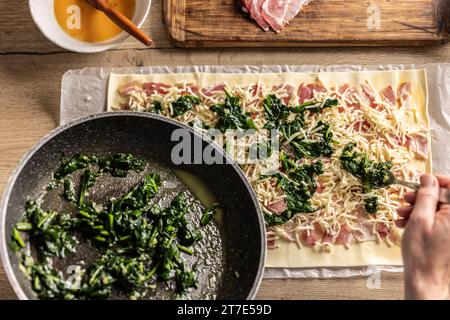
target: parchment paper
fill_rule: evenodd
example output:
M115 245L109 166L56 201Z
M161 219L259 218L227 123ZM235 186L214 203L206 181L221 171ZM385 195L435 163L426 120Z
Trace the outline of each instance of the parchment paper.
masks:
M80 117L95 113L106 111L107 86L110 74L155 74L208 72L215 73L260 73L313 72L358 71L367 70L401 70L425 68L427 72L429 96L429 107L431 127L433 163L435 173L450 174L450 167L447 163L447 158L450 153L450 145L446 144L450 133L450 107L446 107L450 97L450 64L430 64L428 65L394 65L372 66L245 66L201 66L179 67L153 67L112 69L100 68L90 68L78 70L70 70L63 76L61 104L61 125ZM268 268L265 273L265 278L316 277L326 278L333 277L342 277L370 275L381 270L395 272L403 271L401 267L378 266L368 266L370 267L340 268L288 269Z

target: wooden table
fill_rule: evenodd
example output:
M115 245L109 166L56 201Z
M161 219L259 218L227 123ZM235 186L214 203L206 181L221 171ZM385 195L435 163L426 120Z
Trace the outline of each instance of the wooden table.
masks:
M27 1L0 1L0 8L0 99L0 192L2 192L9 177L22 155L39 139L59 124L60 83L62 74L69 69L88 67L112 67L166 65L170 66L211 64L226 65L255 64L306 64L310 65L414 63L418 64L442 62L450 62L450 44L439 47L401 48L287 48L249 49L232 48L222 49L179 49L171 46L162 23L160 0L154 0L151 16L145 28L155 38L155 48L145 49L133 40L127 41L117 49L98 54L84 55L66 52L53 45L45 39L34 25L29 12ZM402 275L382 273L380 289L367 289L367 278L308 280L263 280L258 296L262 299L401 299L403 295ZM0 265L0 299L14 299L15 296Z

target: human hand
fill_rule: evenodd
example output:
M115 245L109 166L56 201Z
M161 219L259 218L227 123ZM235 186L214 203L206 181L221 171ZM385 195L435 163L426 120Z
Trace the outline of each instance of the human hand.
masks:
M450 188L450 177L437 177L429 175L423 175L420 180L422 186L417 193L408 193L404 198L411 206L398 209L398 215L404 219L397 221L397 226L405 228L402 243L402 251L405 273L405 299L447 299L449 294L450 268L450 204L438 204L439 188Z

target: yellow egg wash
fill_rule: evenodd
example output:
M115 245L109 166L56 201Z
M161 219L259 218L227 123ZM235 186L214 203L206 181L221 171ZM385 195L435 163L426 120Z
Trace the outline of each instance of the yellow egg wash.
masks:
M83 0L54 0L54 14L59 25L65 33L78 40L91 43L108 41L116 36L123 31L118 27L102 12L92 7ZM135 0L107 0L108 4L119 11L131 20L134 14L136 5Z

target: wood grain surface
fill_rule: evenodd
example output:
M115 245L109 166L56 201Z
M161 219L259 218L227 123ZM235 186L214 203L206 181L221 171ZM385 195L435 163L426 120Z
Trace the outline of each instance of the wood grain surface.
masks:
M172 48L165 33L161 18L161 0L153 0L151 17L144 28L154 36L155 46L147 50L134 40L130 39L117 49L103 53L87 55L69 53L53 45L42 36L34 25L29 14L27 1L0 1L0 83L0 193L2 193L11 173L24 153L43 136L58 126L61 77L67 70L88 67L119 67L161 65L175 66L180 65L230 65L299 64L318 65L351 64L367 65L396 63L415 64L450 62L450 44L438 47L370 48L276 48L265 49L257 48L193 49ZM367 289L367 278L362 277L346 279L263 280L257 298L266 299L403 299L403 275L382 273L379 289ZM16 299L12 290L0 264L0 299Z
M171 38L177 45L187 47L259 46L266 46L357 45L416 45L437 44L446 41L448 36L446 22L450 17L447 9L449 4L448 0L385 0L375 1L345 0L314 0L285 28L278 35L273 31L265 32L236 5L237 0L165 0L164 16Z

